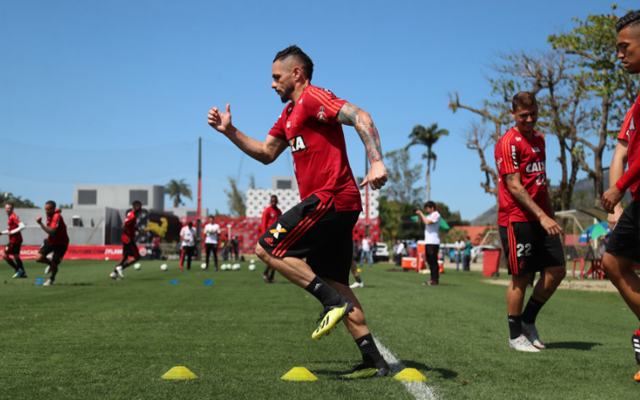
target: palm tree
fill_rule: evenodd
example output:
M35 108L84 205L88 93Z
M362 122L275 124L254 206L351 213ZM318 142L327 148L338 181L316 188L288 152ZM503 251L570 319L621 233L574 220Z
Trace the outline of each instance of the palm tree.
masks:
M406 147L406 149L414 145L423 145L427 147L427 152L423 154L422 158L427 160L427 170L426 174L427 188L427 200L431 200L430 195L430 191L431 187L430 183L431 171L431 162L433 159L433 168L435 171L436 159L436 155L432 150L433 145L437 142L440 137L449 135L449 131L445 129L439 129L437 123L435 123L426 128L421 125L416 125L413 129L409 136L411 142Z
M192 193L189 184L185 183L185 178L178 181L173 179L165 186L165 190L171 199L173 199L173 207L176 208L182 203L181 195L191 200L192 198Z

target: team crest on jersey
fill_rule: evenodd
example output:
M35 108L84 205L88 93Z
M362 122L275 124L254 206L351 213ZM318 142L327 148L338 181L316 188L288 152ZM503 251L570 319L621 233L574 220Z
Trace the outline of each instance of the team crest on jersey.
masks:
M277 238L278 240L280 233L287 233L286 229L283 228L280 223L278 223L275 229L271 229L270 232L276 240Z
M327 122L327 117L326 115L324 106L320 106L319 110L317 114L317 119L322 122Z
M518 166L516 150L516 146L515 145L511 145L511 149L513 164L514 168L516 169L520 168Z
M516 141L521 141L521 137L517 136L515 138Z
M295 152L306 150L307 148L306 144L303 137L300 135L301 136L296 136L289 139L292 154L293 153L297 153Z
M545 171L545 161L535 161L537 162L530 163L526 165L525 170L526 172L530 174L532 173L536 173Z

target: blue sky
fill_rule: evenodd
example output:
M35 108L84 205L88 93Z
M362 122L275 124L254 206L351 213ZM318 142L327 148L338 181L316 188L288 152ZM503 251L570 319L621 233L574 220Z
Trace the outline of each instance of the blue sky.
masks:
M203 206L227 212L228 175L238 179L241 190L247 190L251 172L258 187L270 188L272 176L293 175L289 151L267 167L243 155L226 138L206 125L206 115L210 107L231 103L234 125L250 136L262 141L284 107L270 85L271 63L276 52L297 43L315 62L313 84L333 90L337 95L369 112L378 128L384 152L404 147L414 125L435 123L451 132L433 147L439 161L432 177L432 199L446 203L466 219L472 219L496 203L478 184L483 178L476 153L466 149L462 136L476 116L460 110L456 115L447 109L448 94L458 91L463 102L475 106L489 96L488 65L497 53L512 50L545 50L548 35L573 28L572 18L610 12L611 2L599 0L479 1L334 1L289 3L253 1L218 2L206 1L59 1L7 0L0 2L0 134L2 145L0 189L28 198L41 207L49 198L65 204L73 201L73 184L165 184L171 179L185 179L192 186L194 197L186 206L196 206L198 136L203 139ZM353 128L345 128L351 165L356 176L364 176L364 148ZM548 175L554 184L559 178L559 168L548 162ZM423 148L411 150L412 164L422 163ZM618 0L618 12L638 6L629 0ZM557 155L557 145L548 140L548 160Z

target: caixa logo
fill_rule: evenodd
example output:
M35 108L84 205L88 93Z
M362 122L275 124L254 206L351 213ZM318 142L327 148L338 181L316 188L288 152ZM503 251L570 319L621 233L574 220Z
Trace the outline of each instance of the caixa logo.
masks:
M545 171L545 161L538 161L531 163L527 164L525 169L527 173L535 173Z

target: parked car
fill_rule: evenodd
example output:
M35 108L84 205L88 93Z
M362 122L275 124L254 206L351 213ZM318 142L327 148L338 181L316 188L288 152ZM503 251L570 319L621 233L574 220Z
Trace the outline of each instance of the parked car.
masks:
M389 249L387 244L383 242L377 242L376 247L376 251L374 255L373 256L373 260L374 262L383 261L388 262L390 258L390 256Z

